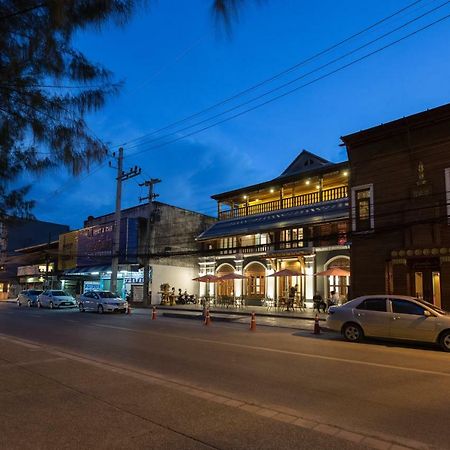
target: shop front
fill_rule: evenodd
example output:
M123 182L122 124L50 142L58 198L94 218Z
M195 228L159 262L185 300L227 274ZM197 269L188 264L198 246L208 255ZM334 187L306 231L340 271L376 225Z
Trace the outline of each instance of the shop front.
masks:
M110 290L111 280L111 266L92 266L80 268L70 269L64 271L61 277L62 283L62 288L73 295L79 295L89 290ZM142 301L143 270L134 265L125 265L119 267L117 283L117 293L123 298L128 298L135 302Z

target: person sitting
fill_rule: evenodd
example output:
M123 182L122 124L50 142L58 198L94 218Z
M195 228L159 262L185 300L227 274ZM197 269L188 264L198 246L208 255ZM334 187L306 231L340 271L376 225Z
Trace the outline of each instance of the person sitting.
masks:
M326 308L325 302L324 302L322 297L319 292L316 292L314 296L313 297L313 310L317 310L318 313L322 312L321 311L322 308L324 313L325 311L325 306Z

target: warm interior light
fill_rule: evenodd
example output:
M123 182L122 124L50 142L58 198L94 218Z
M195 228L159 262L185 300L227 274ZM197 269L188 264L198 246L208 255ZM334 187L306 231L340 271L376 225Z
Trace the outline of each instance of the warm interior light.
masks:
M247 195L244 195L243 198L246 199L247 199Z
M305 184L308 185L310 184L310 180L306 180Z
M255 202L258 202L259 201L258 197L256 200L255 198Z
M274 190L272 187L270 190L270 193L273 193L274 191Z
M343 174L343 176L348 176L348 171L344 171Z
M316 185L316 189L320 189L320 185Z

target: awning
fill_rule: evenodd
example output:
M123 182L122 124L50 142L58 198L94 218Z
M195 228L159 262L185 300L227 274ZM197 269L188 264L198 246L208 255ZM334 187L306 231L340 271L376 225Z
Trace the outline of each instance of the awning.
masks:
M97 275L101 273L109 272L112 270L110 266L102 265L104 266L93 266L70 269L69 269L63 272L63 275L72 276L82 276Z
M200 241L217 238L231 236L252 234L290 227L300 227L305 225L347 219L349 218L349 198L319 203L319 204L309 205L270 212L233 219L225 220L217 222L196 238Z

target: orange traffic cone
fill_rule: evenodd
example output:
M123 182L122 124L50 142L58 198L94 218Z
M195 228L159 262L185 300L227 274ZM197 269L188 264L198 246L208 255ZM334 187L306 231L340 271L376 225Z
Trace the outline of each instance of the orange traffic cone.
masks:
M320 334L321 332L319 323L319 319L318 314L316 314L315 319L314 326L314 330L313 334Z
M157 317L156 312L156 308L154 305L152 308L152 314L151 318L152 320L156 320Z
M256 319L255 314L256 313L252 312L251 317L250 327L250 331L255 331L256 329Z
M204 325L208 326L209 325L210 325L211 320L210 316L209 309L206 309L206 312L204 321Z

